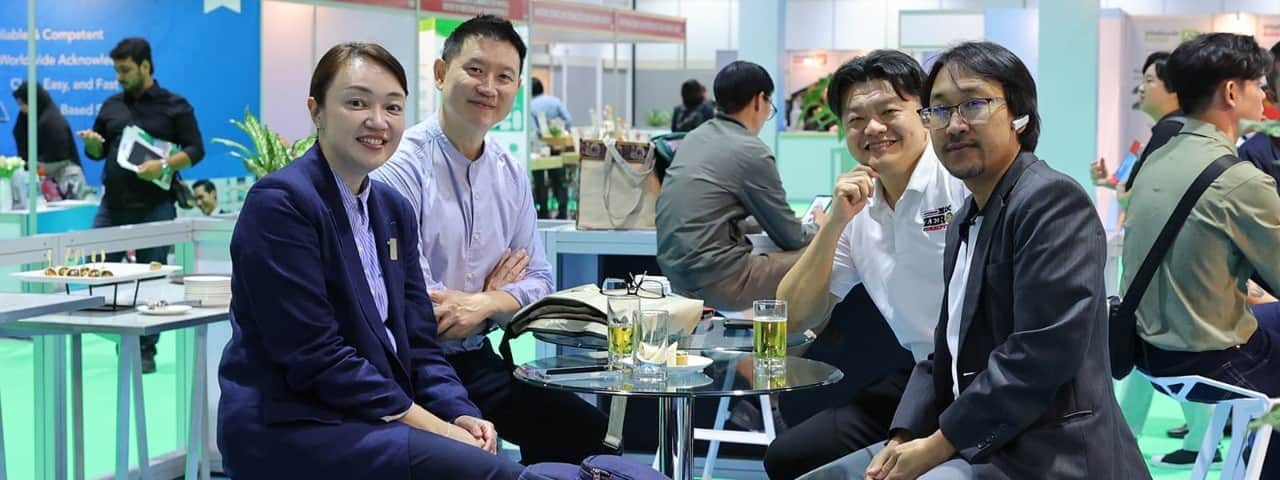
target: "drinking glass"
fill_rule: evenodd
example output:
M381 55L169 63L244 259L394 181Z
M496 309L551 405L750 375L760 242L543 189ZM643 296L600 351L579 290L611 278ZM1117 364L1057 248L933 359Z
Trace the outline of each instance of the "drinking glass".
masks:
M787 331L787 303L783 300L758 300L753 302L753 351L757 368L774 369L785 368Z
M661 310L642 310L637 321L635 330L636 338L634 354L634 366L633 377L638 381L665 381L668 356L674 354L675 344L668 335L669 313Z
M612 296L607 299L607 308L608 328L607 332L608 350L608 360L610 369L630 369L628 362L632 360L635 343L634 335L637 318L640 313L640 298L635 296Z

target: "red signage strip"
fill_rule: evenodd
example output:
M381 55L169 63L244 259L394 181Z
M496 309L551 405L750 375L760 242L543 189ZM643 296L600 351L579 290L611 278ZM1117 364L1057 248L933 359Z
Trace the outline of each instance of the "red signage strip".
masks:
M342 3L358 4L384 7L397 8L412 10L414 9L414 2L411 0L335 0Z
M614 9L582 4L566 3L543 0L539 0L532 3L532 20L535 25L546 25L579 30L612 32L614 25Z
M618 9L615 13L615 24L619 33L633 35L639 35L674 40L684 40L686 35L686 19L679 17L672 17Z
M483 14L491 14L515 21L524 21L527 13L526 0L420 0L421 9L425 11L464 16L471 16Z

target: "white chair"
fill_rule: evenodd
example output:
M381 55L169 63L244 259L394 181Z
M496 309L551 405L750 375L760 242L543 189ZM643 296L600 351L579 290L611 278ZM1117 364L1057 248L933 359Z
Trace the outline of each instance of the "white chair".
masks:
M709 440L710 442L706 457L702 476L702 480L712 480L714 468L718 454L718 449L721 442L767 446L776 438L776 434L771 402L769 395L759 395L759 402L764 432L755 432L723 429L729 413L729 397L722 397L719 402L713 428L708 429L694 428L694 440Z
M721 397L718 402L715 419L712 428L695 428L693 439L698 440L705 440L710 442L705 460L702 478L706 480L711 480L718 455L718 450L721 442L767 446L773 441L776 436L772 406L769 395L759 395L761 417L765 432L759 432L735 430L728 430L724 428L729 415L729 409L730 397ZM751 312L749 310L738 312L722 312L728 317L739 318ZM723 388L727 390L732 386L735 375L726 375ZM653 468L657 469L660 459L656 454L653 463Z
M713 428L694 428L694 440L706 440L710 442L704 464L702 480L712 480L714 468L718 455L718 449L721 442L767 446L776 438L776 434L771 402L769 395L760 395L759 400L764 432L756 432L724 429L729 412L729 405L730 397L721 397L717 407ZM660 459L656 454L653 463L653 468L657 470ZM726 375L726 382L732 382L733 375ZM732 385L725 385L726 390Z
M1200 376L1154 377L1143 374L1159 390L1180 402L1188 402L1187 396L1197 385L1231 393L1239 397L1214 403L1213 414L1191 475L1191 480L1202 480L1206 478L1212 460L1222 436L1222 432L1230 415L1233 419L1232 436L1227 454L1223 459L1222 480L1258 480L1273 430L1269 425L1262 426L1255 432L1250 432L1248 425L1251 421L1265 415L1280 399L1272 399L1261 393ZM1252 451L1247 461L1244 457L1244 449L1251 436L1253 440Z
M721 442L767 446L773 441L776 436L772 406L769 395L759 395L759 403L764 432L757 432L723 429L728 418L730 398L725 396L719 399L713 427L708 429L694 428L694 440L706 440L710 442L706 457L702 476L703 480L711 480L718 455L718 450ZM749 310L740 312L722 312L728 317L740 318L751 312ZM724 389L731 388L734 375L726 375ZM752 240L757 243L753 254L760 250L762 242L767 241L767 235L764 240Z

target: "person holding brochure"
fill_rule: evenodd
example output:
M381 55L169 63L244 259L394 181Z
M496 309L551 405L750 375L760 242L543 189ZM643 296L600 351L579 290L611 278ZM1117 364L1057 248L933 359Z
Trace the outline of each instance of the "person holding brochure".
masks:
M157 184L154 180L171 178L174 172L193 166L204 157L204 146L193 108L185 98L161 87L154 77L155 70L149 43L143 38L132 37L121 40L110 53L122 92L111 96L103 103L91 129L78 132L78 136L83 140L86 154L92 160L105 160L103 179L104 193L92 227L99 228L176 219L175 197L168 184ZM181 150L161 158L151 158L131 168L121 165L119 154L127 130L138 129L151 139L181 146ZM157 335L141 337L143 373L154 372ZM137 249L135 260L139 263L166 262L170 246ZM107 262L119 262L123 257L123 251L107 254ZM136 145L131 142L124 145L129 149Z

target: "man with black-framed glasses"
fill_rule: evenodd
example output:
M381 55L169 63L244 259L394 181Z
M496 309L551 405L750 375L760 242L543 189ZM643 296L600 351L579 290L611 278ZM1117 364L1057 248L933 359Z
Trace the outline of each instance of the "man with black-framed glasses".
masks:
M1109 375L1107 313L1103 273L1106 256L1105 234L1089 197L1075 180L1053 169L1034 155L1040 129L1035 83L1025 65L1009 50L990 42L968 42L937 56L925 83L919 113L943 166L973 192L948 227L942 265L944 288L932 355L916 365L889 430L890 441L857 451L802 478L807 480L833 478L965 478L1150 479L1134 438L1121 417Z
M789 207L771 150L757 135L776 112L772 102L774 83L768 72L758 64L737 60L719 72L713 84L718 111L715 117L688 133L667 172L657 203L658 262L674 290L722 310L746 310L754 300L772 298L779 282L813 236ZM783 252L754 255L746 234L751 233L750 216ZM826 215L819 211L815 217L819 225L825 222Z

